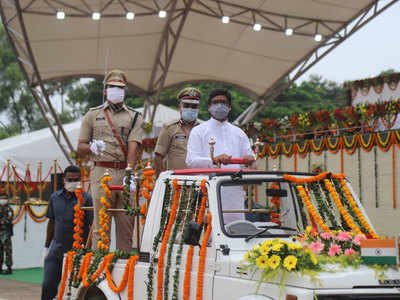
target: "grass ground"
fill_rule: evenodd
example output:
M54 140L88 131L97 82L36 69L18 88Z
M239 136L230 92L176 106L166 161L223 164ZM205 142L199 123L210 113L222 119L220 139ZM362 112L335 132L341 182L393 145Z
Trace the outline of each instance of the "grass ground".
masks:
M17 269L12 271L14 272L10 275L0 275L0 280L3 279L15 280L24 282L35 283L41 283L43 278L43 268L31 268L27 269Z

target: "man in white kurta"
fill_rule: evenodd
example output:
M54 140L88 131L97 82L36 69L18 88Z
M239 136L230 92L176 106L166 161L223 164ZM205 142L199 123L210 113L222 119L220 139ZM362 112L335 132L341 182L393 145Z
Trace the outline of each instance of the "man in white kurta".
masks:
M229 164L230 158L244 158L247 165L251 164L254 160L254 153L251 148L249 140L246 134L238 127L233 125L227 121L228 115L231 109L231 96L229 92L225 90L219 89L212 92L208 100L208 109L211 115L209 120L192 129L188 140L186 162L188 168L214 168L219 162L222 168L233 169L240 169L242 166L235 164ZM244 204L245 196L242 187L238 186L236 187L223 187L221 190L221 201L223 210L244 209ZM244 219L244 213L224 213L224 223L226 224L239 219ZM215 141L214 150L214 161L211 160L209 142L212 137Z

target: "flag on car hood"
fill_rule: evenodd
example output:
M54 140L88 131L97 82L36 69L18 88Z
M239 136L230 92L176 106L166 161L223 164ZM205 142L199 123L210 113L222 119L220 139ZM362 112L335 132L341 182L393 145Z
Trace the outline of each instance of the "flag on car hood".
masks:
M398 245L396 239L392 238L393 239L371 239L361 240L361 253L362 259L365 264L379 264L396 265L398 261Z

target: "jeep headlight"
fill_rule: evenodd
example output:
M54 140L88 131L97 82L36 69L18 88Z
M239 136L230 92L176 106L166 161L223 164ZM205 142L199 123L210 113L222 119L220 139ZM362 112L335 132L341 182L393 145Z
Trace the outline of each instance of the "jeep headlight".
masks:
M249 295L245 296L239 298L238 300L273 300L273 298L266 296L262 295L258 295L254 294L253 295Z

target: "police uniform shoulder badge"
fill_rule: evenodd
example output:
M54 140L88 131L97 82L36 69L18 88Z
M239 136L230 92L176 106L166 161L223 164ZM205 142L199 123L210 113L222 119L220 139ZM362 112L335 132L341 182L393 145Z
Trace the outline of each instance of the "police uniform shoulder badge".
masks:
M104 104L103 104L101 105L100 105L96 107L91 108L89 109L90 111L97 110L104 108Z

